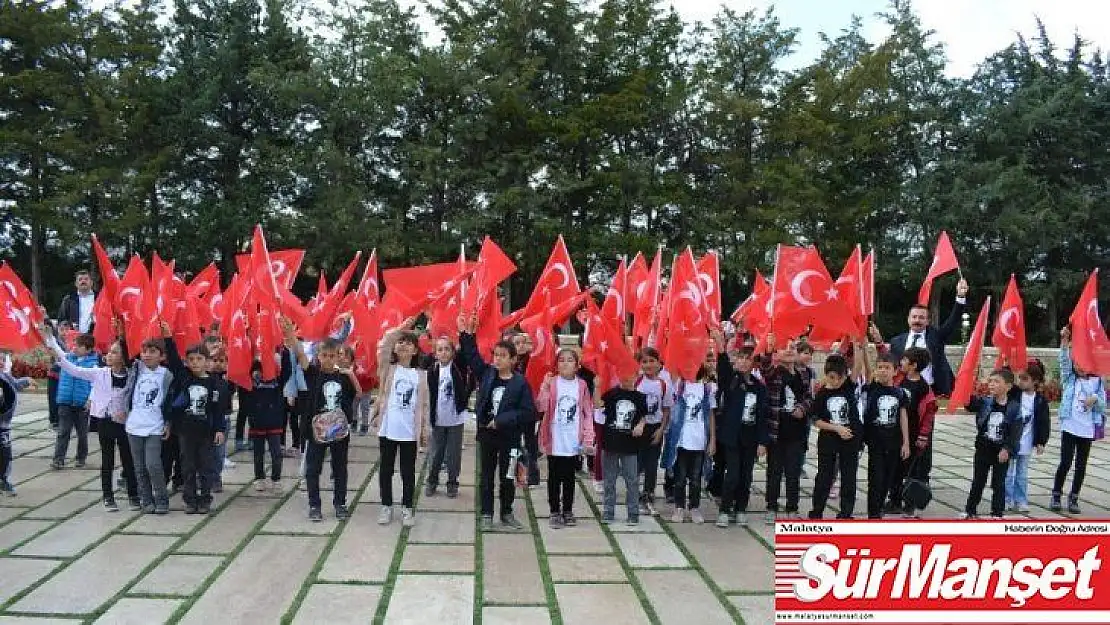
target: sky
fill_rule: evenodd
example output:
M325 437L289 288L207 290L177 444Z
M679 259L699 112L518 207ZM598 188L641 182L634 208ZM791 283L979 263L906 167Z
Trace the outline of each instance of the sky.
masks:
M915 0L914 7L926 29L935 31L935 40L944 44L949 62L948 71L951 76L968 77L973 73L978 62L1013 42L1019 32L1031 39L1036 33L1036 17L1044 22L1050 37L1061 50L1069 48L1077 31L1094 46L1110 50L1110 0ZM852 14L864 18L865 36L874 42L885 36L886 29L874 15L888 7L887 0L693 0L674 0L673 5L688 22L699 20L708 23L723 4L739 12L754 8L760 12L773 4L783 26L800 28L798 46L793 65L799 66L814 60L820 52L819 32L835 36L849 24ZM417 0L401 0L408 5L420 4ZM435 27L425 20L425 30L431 30Z

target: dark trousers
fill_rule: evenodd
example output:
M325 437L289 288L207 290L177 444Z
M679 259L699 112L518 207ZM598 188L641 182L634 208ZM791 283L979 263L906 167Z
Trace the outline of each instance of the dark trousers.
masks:
M661 424L645 424L643 439L646 445L639 451L638 464L640 472L643 476L643 481L640 500L654 502L656 489L658 482L658 474L662 449L662 443L656 446L650 442L661 427Z
M325 452L330 456L332 474L334 481L333 504L337 506L346 505L348 474L348 463L349 437L323 446L308 437L305 455L306 473L305 478L310 507L317 508L321 507L320 478Z
M396 461L399 456L402 485L402 507L407 508L413 508L414 502L417 447L416 441L396 441L383 437L379 437L381 459L379 469L379 484L383 506L392 506L394 502L392 483Z
M246 426L248 416L246 411L241 408L237 411L235 429L235 437L236 441L244 440Z
M300 419L294 407L287 407L286 412L285 421L283 427L283 432L279 441L284 446L287 434L291 433L292 446L297 449L301 449L302 439L299 425Z
M272 434L265 436L251 436L253 451L255 480L265 479L264 463L266 447L269 447L271 463L271 480L277 483L281 478L283 458L281 447L281 436L277 434Z
M114 498L115 487L113 482L115 463L116 450L118 450L129 499L138 499L137 479L128 436L123 425L112 420L105 418L98 421L97 429L101 450L101 467L100 471L102 494L105 499Z
M797 514L800 496L800 465L797 458L805 452L805 442L798 440L787 440L779 439L771 444L767 450L767 482L766 497L767 511L779 511L778 503L784 477L786 484L786 501L785 512Z
M57 401L56 402L59 383L58 377L50 376L47 380L48 414L48 419L51 426L57 427L59 420Z
M0 482L7 482L12 464L13 457L11 439L11 430L7 427L0 427Z
M211 450L213 435L207 428L199 428L195 429L185 428L176 436L179 447L181 470L183 474L183 499L186 505L202 506L211 504L212 499L210 492L209 476L211 469L212 454Z
M973 462L973 474L971 487L968 495L965 511L969 516L976 516L989 475L992 490L991 505L991 515L997 517L1003 516L1005 509L1005 479L1008 469L1008 462L999 462L998 457L1002 446L986 444L976 440Z
M891 489L895 476L902 464L900 439L885 439L879 437L868 443L868 519L878 519L882 518L884 504Z
M573 508L575 489L576 456L556 456L548 455L548 497L551 514L573 514Z
M83 462L87 459L88 449L89 414L83 406L59 405L57 409L58 416L55 449L54 454L54 462L64 463L68 450L70 439L75 430L77 440L76 461Z
M528 485L533 486L540 484L538 436L536 431L536 427L533 423L525 428L523 437L525 450L527 454L528 472Z
M694 451L678 448L674 468L674 474L675 488L674 493L676 509L698 509L700 505L702 484L702 476L705 459L705 451Z
M481 466L481 503L483 516L492 516L493 512L494 488L495 483L499 484L500 514L504 516L512 513L512 508L515 496L515 479L504 477L509 469L511 459L510 452L515 446L503 437L496 434L482 433L479 438L479 450Z
M1085 477L1086 468L1092 443L1090 439L1081 438L1067 432L1063 432L1061 440L1061 459L1056 472L1053 493L1062 493L1067 476L1074 460L1075 471L1070 492L1072 496L1078 497Z
M857 487L857 475L859 460L859 446L854 440L846 441L838 438L834 439L828 434L820 437L818 443L818 468L813 495L813 506L809 516L813 519L822 519L830 492L838 471L841 479L840 494L840 511L836 518L845 519L851 518L854 512Z
M722 486L721 505L721 513L739 514L747 512L749 503L758 448L756 445L721 447L720 451L724 454L724 477Z
M932 464L932 450L931 439L925 449L919 450L914 447L915 436L911 436L911 458L898 462L891 481L889 492L889 499L892 507L899 508L903 507L902 492L905 480L911 478L928 483Z
M163 474L167 484L177 488L182 487L184 479L181 458L180 444L178 436L171 436L163 442L161 449L161 456L163 468Z
M727 459L724 445L719 444L713 458L713 471L711 477L707 480L706 490L711 496L723 498L723 489L726 473Z

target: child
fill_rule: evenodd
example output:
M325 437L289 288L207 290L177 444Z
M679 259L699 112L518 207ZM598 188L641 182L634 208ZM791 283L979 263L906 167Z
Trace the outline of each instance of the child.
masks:
M1074 459L1075 472L1068 500L1068 513L1080 514L1079 495L1084 479L1091 446L1097 426L1103 425L1107 408L1106 394L1100 377L1087 373L1076 367L1071 357L1071 338L1070 327L1061 331L1061 348L1059 354L1060 374L1063 390L1059 411L1060 428L1062 433L1061 448L1061 459L1056 472L1050 507L1052 511L1060 511L1062 507L1061 497L1067 475Z
M75 467L84 468L88 452L89 413L86 407L91 389L91 383L68 373L63 370L59 378L56 400L59 417L54 455L51 465L53 469L64 469L71 434L75 429L77 436L77 451ZM73 352L64 355L64 359L79 367L86 368L96 367L100 359L95 352L95 341L91 334L82 334L76 337Z
M141 505L144 513L162 515L168 514L168 494L162 460L162 442L170 437L170 429L164 417L168 412L174 375L161 363L167 352L177 353L172 341L166 342L159 339L148 339L142 344L139 361L132 366L125 389L123 409L115 418L124 422L134 463Z
M890 353L879 353L872 380L863 386L860 399L860 404L863 417L865 442L868 449L868 519L881 519L887 494L900 464L909 457L908 393L893 383L898 359ZM866 378L871 372L865 349L855 349L856 359Z
M1026 369L1016 374L1017 384L1020 389L1021 415L1023 427L1016 455L1011 460L1006 479L1006 508L1024 513L1029 513L1028 492L1028 469L1034 449L1038 456L1043 454L1045 446L1050 436L1051 424L1049 403L1040 390L1045 378L1045 368L1039 360L1033 359L1028 364Z
M519 450L520 439L526 429L535 427L535 408L533 393L524 377L514 370L517 356L516 349L511 342L500 341L493 347L492 364L486 363L479 354L475 334L478 324L477 316L473 315L468 318L459 317L460 355L478 383L478 394L475 406L477 415L479 455L481 465L482 531L493 529L494 482L499 482L500 516L502 525L515 530L523 529L523 525L513 516L512 507L515 496L515 480L504 477L510 468L513 450Z
M854 384L848 377L849 370L847 360L839 354L830 354L825 363L824 385L815 396L810 414L819 430L818 441L818 468L813 495L813 507L809 515L809 519L822 519L834 479L838 469L841 482L839 519L849 519L853 517L856 495L856 477L859 459L859 445L863 432L863 425L859 416Z
M226 379L227 363L227 353L220 347L216 347L214 352L210 352L209 365L209 374L223 383L224 387L221 388L221 411L224 416L223 424L225 433L230 430L233 397L237 390L237 386L231 383ZM210 492L216 494L223 492L222 473L227 463L227 446L226 441L221 444L213 444L209 476ZM219 341L205 340L205 346L220 345Z
M724 477L721 489L721 501L716 527L727 528L730 522L744 526L748 524L747 513L756 459L766 455L771 417L766 386L753 376L754 359L752 348L743 347L728 354L723 352L724 338L717 334L717 341L722 351L717 363L718 379L721 391L721 406L718 419L717 449L724 452Z
M538 436L538 446L548 460L548 495L550 510L550 528L555 529L578 525L573 511L576 461L581 453L594 455L594 437L591 395L586 381L578 375L580 364L578 351L570 348L561 348L557 355L558 377L547 374L538 395L536 408L542 415Z
M921 346L905 349L900 360L901 379L897 385L907 393L906 411L907 415L908 439L911 445L911 457L899 463L891 483L889 494L889 502L884 512L892 514L901 510L907 518L917 518L921 511L911 503L902 501L903 483L908 478L928 482L931 469L931 439L934 419L938 409L938 404L929 384L921 374L930 366L931 358L929 351Z
M812 345L807 342L800 340L797 345L797 369L801 375L804 383L809 389L811 395L816 392L818 384L817 373L812 364L814 349ZM807 420L805 425L804 440L805 444L799 457L799 477L806 480L808 477L804 468L811 426Z
M457 498L459 491L459 481L465 413L472 390L472 383L464 367L456 358L456 349L449 339L442 337L435 341L435 360L428 369L429 402L429 421L432 427L432 439L425 495L435 496L439 483L441 468L446 463L447 472L446 493L449 498Z
M672 390L667 383L660 375L662 364L659 352L654 347L646 347L641 350L639 357L642 373L636 384L636 389L645 395L649 411L644 415L645 433L638 460L638 470L643 476L643 486L640 498L641 513L653 515L659 514L654 505L664 433L668 430L674 399Z
M78 367L67 358L54 337L50 335L44 326L42 331L47 340L47 347L53 351L64 374L83 380L91 384L91 390L88 401L90 417L97 420L97 431L101 449L101 483L104 508L110 512L117 512L119 508L115 500L113 478L115 455L118 448L131 511L141 510L135 469L128 439L121 416L123 412L124 394L128 379L128 364L125 347L122 342L115 342L105 354L106 367Z
M302 416L301 431L305 433L305 478L309 502L308 519L313 522L322 522L320 487L319 483L325 452L329 452L334 486L333 501L336 520L345 521L349 515L346 503L347 490L349 437L326 444L317 443L312 433L311 421L314 416L327 411L341 410L347 417L349 423L353 417L353 401L359 390L353 372L341 372L337 366L340 348L339 342L331 337L319 343L316 353L317 363L310 363L301 343L297 340L293 326L287 319L281 319L287 347L294 349L300 366L304 369L309 398L306 405L306 414Z
M1011 393L1014 382L1013 373L1006 368L992 373L988 380L989 397L972 397L967 407L968 411L975 414L977 432L973 465L973 478L965 509L959 516L964 519L973 519L977 517L977 511L989 473L992 491L991 506L991 516L996 519L1002 518L1005 510L1005 482L1009 459L1016 453L1022 432L1021 401Z
M378 370L381 382L377 414L380 419L379 440L381 459L378 472L382 503L377 524L386 525L391 522L393 513L393 498L392 485L395 463L398 459L402 482L402 525L409 528L415 525L414 501L417 447L426 445L429 404L429 390L427 372L418 367L418 338L412 331L416 318L410 318L399 327L390 330L383 335L378 345Z
M643 392L637 390L637 377L629 376L621 380L620 385L602 394L598 402L602 407L603 415L601 421L604 425L603 444L603 470L604 490L602 523L611 524L615 520L616 486L617 476L623 476L626 490L627 524L638 525L640 512L638 492L638 459L643 445L642 440L646 431L645 416L650 413L648 399Z
M288 410L283 391L292 374L292 357L288 349L282 349L280 355L271 356L281 360L277 378L267 379L262 378L261 363L256 360L252 366L252 389L240 392L243 403L249 406L248 437L252 444L254 467L254 490L261 493L270 490L275 494L280 494L283 458L282 447L282 438ZM270 480L266 480L264 463L267 445L270 453L271 467Z
M208 374L208 356L202 343L187 349L183 363L177 355L176 349L168 349L167 362L175 377L174 387L176 392L172 405L172 429L178 441L183 478L182 495L187 515L197 514L206 515L211 511L210 479L213 444L223 444L225 440L223 397L227 392L226 384L218 378ZM173 338L168 338L166 344L173 344Z
M711 380L711 370L703 363L694 381L679 380L676 386L676 400L670 425L666 435L666 446L663 456L663 465L675 472L674 508L671 523L683 523L687 517L695 524L704 524L704 517L700 510L700 504L703 470L709 457L714 454L716 446L716 386Z
M28 388L32 383L31 378L14 378L8 370L0 371L0 496L16 497L16 491L10 480L13 457L11 439L11 424L17 407L19 392Z
M756 374L766 386L771 414L769 433L770 445L767 452L766 524L773 524L779 509L779 498L784 478L786 486L786 503L784 513L786 517L796 517L799 513L801 463L797 459L804 454L808 425L806 419L812 395L809 387L796 365L797 353L794 341L787 341L783 347L776 352L776 337L769 333L766 338L767 353L762 360ZM777 355L777 362L772 358L771 354Z

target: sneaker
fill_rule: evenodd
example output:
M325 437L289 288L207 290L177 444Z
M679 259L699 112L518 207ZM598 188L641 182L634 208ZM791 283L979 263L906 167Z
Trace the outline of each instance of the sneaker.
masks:
M676 508L672 514L671 519L671 523L678 524L682 524L685 520L685 510L680 508Z
M155 505L153 514L157 515L167 515L169 512L168 504L163 504L161 505Z
M555 530L565 528L565 523L562 514L557 512L552 512L549 521L549 525L551 529Z
M1062 510L1061 497L1061 493L1057 492L1053 492L1051 496L1051 501L1049 507L1051 511L1058 512Z
M747 527L749 524L748 517L746 512L740 512L733 515L733 522L742 527Z
M64 461L59 461L55 460L51 462L50 467L55 470L61 470L65 468Z
M415 513L413 508L402 508L401 513L402 527L414 527L416 522L415 517Z
M186 515L194 515L198 513L198 507L194 504L187 504L184 511Z
M427 484L424 492L425 496L430 497L435 497L437 490L437 485L433 484Z
M652 516L658 516L659 514L658 510L654 507L654 502L650 500L646 500L641 506L642 510L641 514L644 514Z
M141 511L145 514L155 514L156 509L153 504L146 504L141 506Z
M1016 507L1014 502L1010 500L1007 500L1004 505L1004 509L1011 512L1015 511Z
M320 522L323 520L322 513L320 507L310 507L308 514L308 519L312 522Z
M282 489L280 480L271 480L269 487L272 493L279 494L281 493Z
M197 514L202 515L208 515L211 511L211 505L207 503L204 503L197 506Z
M229 458L224 458L223 470L232 469L236 467L236 463Z
M483 515L481 520L481 524L480 529L484 532L492 531L494 527L493 521L493 517L488 515Z
M601 523L607 525L611 524L615 522L615 515L612 513L604 513L601 519Z
M1018 504L1017 509L1018 512L1025 514L1029 513L1031 509L1029 503L1021 503L1023 504Z
M446 496L452 499L457 498L459 494L459 485L455 484L449 484L446 489Z
M111 498L105 498L103 504L104 502L104 507L107 512L118 512L119 508L115 500Z
M214 494L219 494L223 492L224 488L222 482L220 483L216 483L211 487L210 492Z
M807 471L803 468L800 473L800 479L808 479L809 477Z
M958 513L957 518L961 520L972 520L978 517L977 515L965 511Z
M724 529L729 527L729 516L723 512L718 515L715 525L716 527Z
M594 481L594 489L595 493L600 495L604 493L604 483L601 481Z
M690 511L690 517L692 522L696 525L700 525L705 523L705 519L703 513L698 509L696 508Z
M380 509L377 521L379 525L387 525L391 523L392 519L393 511L391 506L387 506L383 505Z
M524 527L515 517L512 513L502 515L500 520L502 525L513 530L522 530Z
M839 497L840 489L838 485L834 484L831 488L828 496L830 500L836 499Z
M891 515L901 513L904 509L900 503L891 501L887 503L883 509L883 513L887 515Z
M348 508L344 505L335 505L335 517L337 521L346 521L349 517L349 513Z
M1005 520L1005 517L1006 518L1004 514L992 514L990 515L992 520Z
M563 514L563 522L566 527L575 527L577 524L577 520L575 516L572 512L567 512Z
M142 506L140 500L137 498L129 499L129 510L134 512L135 511L142 511Z
M639 526L639 516L629 516L626 522L628 526Z
M7 480L0 480L0 495L10 497L14 497L17 495L15 487Z
M260 493L266 492L268 488L268 484L267 480L263 479L256 479L253 484L254 490Z
M1077 515L1081 514L1081 509L1079 505L1079 500L1078 495L1069 495L1068 504L1068 511L1070 514Z
M85 468L86 464L86 460L80 459L82 460L75 460L75 465L74 463L75 468L81 469Z

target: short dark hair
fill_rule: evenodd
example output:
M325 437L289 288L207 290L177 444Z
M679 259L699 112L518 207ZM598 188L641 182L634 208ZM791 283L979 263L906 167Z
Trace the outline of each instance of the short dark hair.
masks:
M996 376L1008 384L1013 385L1015 380L1013 371L1006 367L1001 368L991 373L992 376Z
M141 345L141 350L154 349L165 355L165 345L162 339L151 338L143 341Z
M886 363L891 365L897 369L899 365L899 359L892 353L888 351L879 353L877 360L877 363Z
M187 348L185 354L186 357L193 355L201 355L206 359L210 357L209 351L204 343L197 343Z
M1025 371L1036 384L1043 384L1046 376L1046 371L1043 362L1038 359L1034 358L1027 363Z
M650 358L662 362L661 355L657 349L653 347L643 347L637 356L637 360L641 361L646 358Z
M75 272L74 277L75 278L81 277L82 276L86 276L91 277L91 274L89 270L85 269L80 269Z
M735 350L736 355L750 358L754 357L755 350L753 346L747 345L743 345Z
M518 356L515 345L509 340L501 340L493 345L493 351L499 348L504 349L509 354L511 358L515 360Z
M925 305L921 304L913 304L909 309L909 311L913 312L912 311L917 309L924 310L927 314L929 311L929 307Z
M92 334L89 334L81 334L76 337L75 342L76 346L82 347L90 351L95 348L95 339Z
M824 371L826 374L835 373L842 376L847 376L849 369L847 361L841 354L830 354L825 362Z
M338 340L329 337L320 342L317 349L317 353L325 351L332 352L338 352L342 345Z
M930 365L931 361L931 354L927 349L919 347L912 347L905 350L902 357L905 358L911 363L915 365L918 372L922 371Z

